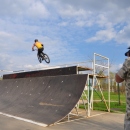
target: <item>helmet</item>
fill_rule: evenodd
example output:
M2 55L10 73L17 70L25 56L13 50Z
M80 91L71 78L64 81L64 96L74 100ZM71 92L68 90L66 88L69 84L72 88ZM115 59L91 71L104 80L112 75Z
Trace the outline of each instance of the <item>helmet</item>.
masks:
M34 42L38 42L38 39L35 39Z

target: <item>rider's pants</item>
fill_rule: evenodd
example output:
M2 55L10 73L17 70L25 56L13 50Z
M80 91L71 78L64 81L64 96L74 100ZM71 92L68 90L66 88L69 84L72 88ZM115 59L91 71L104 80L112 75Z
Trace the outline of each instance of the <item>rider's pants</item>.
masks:
M41 56L40 54L43 53L43 48L39 49L38 50L38 55Z

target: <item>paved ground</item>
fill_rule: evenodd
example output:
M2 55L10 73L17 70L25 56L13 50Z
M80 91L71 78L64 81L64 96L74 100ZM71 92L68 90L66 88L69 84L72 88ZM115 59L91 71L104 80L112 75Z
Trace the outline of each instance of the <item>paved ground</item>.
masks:
M123 126L124 124L123 119L124 121L124 114L111 113L107 113L105 114L104 114L96 116L89 118L79 120L75 121L68 122L56 125L55 125L48 127L43 127L29 123L12 118L1 115L0 116L0 130L123 130Z

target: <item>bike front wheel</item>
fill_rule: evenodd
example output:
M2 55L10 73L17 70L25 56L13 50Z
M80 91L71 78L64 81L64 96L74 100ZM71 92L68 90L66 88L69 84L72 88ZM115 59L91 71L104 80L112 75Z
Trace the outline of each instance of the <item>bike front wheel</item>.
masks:
M48 55L44 53L44 59L46 63L50 63L50 59Z
M42 58L37 54L38 59L40 63L42 62Z

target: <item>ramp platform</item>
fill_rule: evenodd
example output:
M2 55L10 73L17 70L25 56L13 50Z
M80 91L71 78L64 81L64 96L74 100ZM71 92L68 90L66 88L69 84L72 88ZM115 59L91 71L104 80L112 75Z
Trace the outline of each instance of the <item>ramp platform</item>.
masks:
M48 69L50 68L48 68L44 70L39 70L33 71L23 72L8 74L3 75L3 79L8 79L23 78L37 77L50 76L54 76L63 75L78 74L79 71L93 70L91 68L78 66L68 66L70 67L55 68Z

